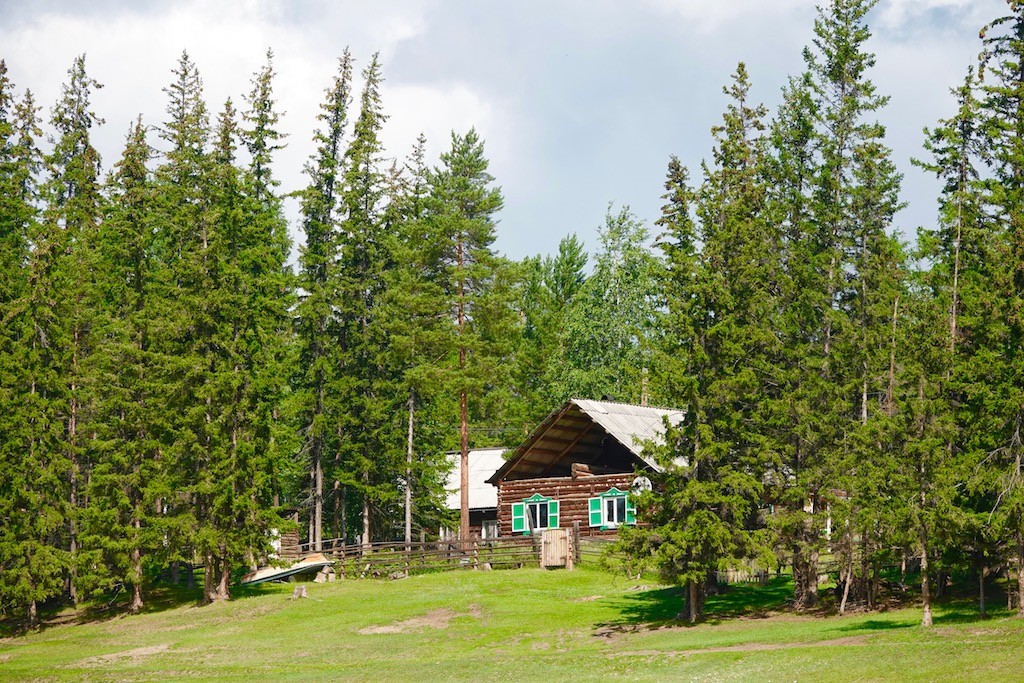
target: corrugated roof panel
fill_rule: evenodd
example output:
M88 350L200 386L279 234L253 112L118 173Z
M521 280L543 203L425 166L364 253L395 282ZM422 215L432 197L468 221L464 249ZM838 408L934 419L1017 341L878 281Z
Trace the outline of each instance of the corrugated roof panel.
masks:
M676 425L684 419L684 411L574 398L572 402L634 454L643 459L651 466L657 468L656 463L642 455L643 443L648 440L659 445L664 444L664 421L667 416L671 424Z

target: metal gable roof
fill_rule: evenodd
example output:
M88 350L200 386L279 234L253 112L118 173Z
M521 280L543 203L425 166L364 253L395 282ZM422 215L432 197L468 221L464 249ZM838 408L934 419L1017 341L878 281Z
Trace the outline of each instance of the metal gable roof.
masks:
M601 442L610 437L640 462L657 471L661 469L652 459L642 454L644 442L664 443L664 422L666 418L673 424L679 424L686 411L582 399L573 399L548 415L493 476L488 481L495 484L515 470L518 478L542 476L570 457L573 461L589 462L602 449Z
M671 425L677 425L684 417L684 411L610 402L581 399L572 399L572 402L620 443L654 469L662 469L651 459L642 454L644 442L649 441L657 445L664 445L664 421L667 416Z

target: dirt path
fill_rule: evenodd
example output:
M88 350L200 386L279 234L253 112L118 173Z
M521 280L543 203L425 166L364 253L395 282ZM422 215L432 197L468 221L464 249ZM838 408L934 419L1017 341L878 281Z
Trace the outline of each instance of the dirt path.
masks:
M405 633L412 631L421 630L425 628L444 629L448 628L451 619L461 616L471 616L478 619L482 613L478 605L470 605L466 613L459 613L447 608L435 609L421 616L389 624L377 626L370 626L359 630L358 633L365 635Z

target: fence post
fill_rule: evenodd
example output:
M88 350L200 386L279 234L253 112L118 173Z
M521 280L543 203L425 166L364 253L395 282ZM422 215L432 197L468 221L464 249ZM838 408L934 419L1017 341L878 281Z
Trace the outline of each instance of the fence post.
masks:
M580 547L580 525L578 520L573 520L572 541L572 550L574 562L579 563L581 562Z
M475 570L479 569L478 543L475 539L473 542L473 566Z

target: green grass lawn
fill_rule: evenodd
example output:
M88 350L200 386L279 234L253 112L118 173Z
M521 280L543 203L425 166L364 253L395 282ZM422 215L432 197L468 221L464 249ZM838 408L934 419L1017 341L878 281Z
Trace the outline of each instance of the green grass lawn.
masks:
M390 581L341 581L331 584L307 584L310 599L290 601L291 585L268 585L242 592L230 603L206 607L166 605L137 616L65 615L65 622L31 634L0 639L0 679L21 681L252 680L416 680L713 680L1024 680L1024 622L999 612L985 622L974 619L969 605L939 608L934 629L920 629L917 609L902 609L843 617L778 613L790 590L783 578L763 587L737 587L708 601L709 621L689 628L670 621L681 605L678 589L647 585L589 568L572 572L526 569L512 571L454 572Z

